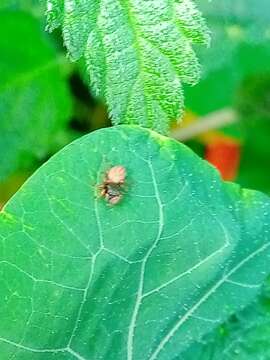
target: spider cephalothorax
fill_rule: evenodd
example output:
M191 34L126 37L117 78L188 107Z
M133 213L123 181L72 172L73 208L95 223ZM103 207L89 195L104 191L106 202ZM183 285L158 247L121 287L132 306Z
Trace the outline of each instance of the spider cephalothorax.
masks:
M120 165L116 165L118 166L114 166L107 171L104 179L102 184L100 186L99 184L100 191L100 195L106 199L109 204L114 205L118 203L119 203L123 196L122 188L123 188L125 181L126 175L126 171L124 167Z

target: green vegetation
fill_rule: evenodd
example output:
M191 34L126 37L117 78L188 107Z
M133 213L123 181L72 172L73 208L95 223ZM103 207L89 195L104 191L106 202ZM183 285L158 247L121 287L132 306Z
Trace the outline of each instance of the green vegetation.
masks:
M261 192L270 193L269 173L270 89L270 18L268 1L262 0L259 9L255 0L192 1L188 0L51 0L45 1L16 0L2 2L0 6L0 150L0 204L4 206L0 214L0 279L1 285L0 310L0 358L4 360L111 360L250 360L269 360L270 330L269 314L270 198ZM126 173L119 179L108 176L108 170L119 164ZM216 165L220 172L207 162L202 157ZM109 201L110 196L118 200L114 203ZM231 178L236 183L222 181Z

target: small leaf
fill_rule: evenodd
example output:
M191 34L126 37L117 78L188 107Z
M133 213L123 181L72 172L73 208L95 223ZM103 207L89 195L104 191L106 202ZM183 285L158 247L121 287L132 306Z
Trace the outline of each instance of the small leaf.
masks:
M71 112L71 101L65 77L62 73L58 55L52 43L41 27L40 23L33 17L24 12L0 11L0 70L1 74L0 87L0 150L1 154L0 163L0 181L25 165L32 164L35 159L42 159L47 155L51 148L55 148L57 135L64 129Z
M209 43L209 34L203 19L191 0L98 0L94 1L82 0L76 1L48 0L48 28L53 29L61 23L63 28L64 41L71 57L76 60L84 54L87 64L91 82L98 96L104 97L107 102L115 124L123 123L137 124L154 129L160 132L167 132L171 121L179 118L183 105L182 83L194 84L198 81L200 69L196 56L192 48L192 43Z
M3 358L42 360L102 359L111 360L165 360L177 358L189 347L245 306L257 295L269 270L270 242L269 232L270 216L270 199L259 192L240 190L238 186L222 182L214 168L196 156L185 146L149 131L130 126L119 126L97 131L66 147L41 168L36 173L5 206L0 216L1 259L0 336L0 353ZM123 165L127 173L122 202L111 207L98 193L98 185L102 183L106 172L112 165Z

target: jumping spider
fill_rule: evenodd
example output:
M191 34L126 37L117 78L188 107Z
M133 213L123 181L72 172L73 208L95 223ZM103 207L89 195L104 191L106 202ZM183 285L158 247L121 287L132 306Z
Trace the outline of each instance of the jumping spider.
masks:
M111 205L115 205L120 202L123 196L122 190L125 182L126 174L126 170L123 166L119 165L116 165L111 168L106 172L105 177L102 184L99 185L100 193L101 196L104 197L107 202Z

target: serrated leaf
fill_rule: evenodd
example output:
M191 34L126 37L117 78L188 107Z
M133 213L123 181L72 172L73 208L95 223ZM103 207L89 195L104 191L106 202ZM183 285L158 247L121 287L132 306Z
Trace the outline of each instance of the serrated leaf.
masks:
M56 155L33 176L9 202L0 216L1 259L0 336L0 351L2 359L27 360L53 359L162 360L176 358L188 347L251 301L258 292L261 284L269 270L270 242L269 234L270 214L270 199L265 195L222 182L213 167L201 160L183 145L149 131L130 126L119 126L114 128L99 130L70 145ZM98 186L103 181L106 170L118 163L126 168L127 176L122 202L111 207L98 193Z
M180 115L183 105L182 83L195 84L199 78L200 68L195 54L192 48L192 43L209 43L209 33L199 11L190 0L100 0L93 1L81 0L69 0L65 2L61 0L48 0L48 29L53 29L61 23L63 30L64 41L71 57L76 60L83 55L87 63L91 82L98 96L104 97L107 102L115 124L124 123L139 124L143 126L150 127L160 132L167 132L171 121L177 119Z
M71 112L71 101L65 75L61 71L62 64L55 48L37 20L28 14L22 12L0 11L0 70L1 74L0 87L0 151L2 155L0 161L0 180L2 180L23 166L22 163L32 164L34 160L46 157L51 148L56 148L58 134L64 129Z

